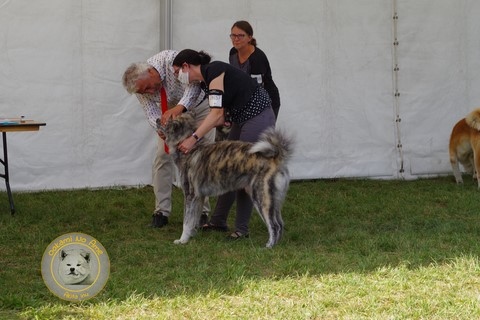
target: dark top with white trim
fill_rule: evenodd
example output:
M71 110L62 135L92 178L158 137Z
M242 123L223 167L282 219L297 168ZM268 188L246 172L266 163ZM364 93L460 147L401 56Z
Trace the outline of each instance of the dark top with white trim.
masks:
M238 52L233 46L229 53L229 60L230 64L240 69L260 81L269 95L272 101L272 106L277 116L280 105L280 100L279 91L273 79L269 61L265 53L260 48L256 47L254 51L244 63L240 64L238 57Z
M272 104L265 90L258 85L257 81L244 72L233 66L221 61L215 61L205 65L201 65L201 73L206 82L201 85L206 86L207 91L212 80L224 73L224 91L222 101L222 106L230 113L233 122L240 123L250 119L259 114L267 107Z

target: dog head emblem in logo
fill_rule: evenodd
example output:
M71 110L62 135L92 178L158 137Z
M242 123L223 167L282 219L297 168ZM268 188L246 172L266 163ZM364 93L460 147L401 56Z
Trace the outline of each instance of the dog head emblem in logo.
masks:
M71 249L69 250L62 250L59 256L60 260L59 269L58 271L60 279L67 285L88 285L92 284L92 280L90 276L91 269L90 267L91 253L86 250L82 249Z
M102 290L108 279L110 271L110 264L107 252L100 242L87 234L79 233L68 233L60 236L50 243L46 249L43 256L41 266L43 280L50 291L58 297L68 301L82 301L92 298Z

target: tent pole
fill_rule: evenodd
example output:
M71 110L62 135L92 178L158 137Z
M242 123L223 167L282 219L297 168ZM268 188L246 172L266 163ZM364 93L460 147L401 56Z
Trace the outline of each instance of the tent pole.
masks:
M166 50L172 48L172 4L173 6L172 0L160 0L160 28L159 32L160 40L160 50Z

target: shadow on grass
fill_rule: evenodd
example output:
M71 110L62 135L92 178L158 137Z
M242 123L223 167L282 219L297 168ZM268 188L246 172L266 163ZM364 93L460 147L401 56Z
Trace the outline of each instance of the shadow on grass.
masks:
M225 234L216 232L200 232L188 245L176 246L171 242L180 236L182 225L182 196L179 190L174 191L174 208L169 225L161 229L148 228L153 200L152 188L62 191L14 194L18 214L10 217L6 193L0 195L0 236L0 278L4 284L0 285L0 308L6 312L53 303L65 303L49 292L42 280L40 265L44 251L52 240L65 233L80 232L88 234L100 241L106 249L110 258L111 270L109 281L103 291L86 303L94 303L127 299L133 292L147 296L174 297L178 295L202 295L211 292L235 294L243 290L242 284L245 279L277 279L307 274L311 276L349 272L369 273L385 266L405 265L411 268L448 261L463 254L479 256L478 240L480 233L479 215L480 195L475 185L467 178L464 186L456 186L451 177L406 181L338 180L300 181L292 182L283 211L286 228L283 239L272 251L264 248L268 235L265 227L256 213L251 219L251 238L235 242L226 241ZM230 215L230 226L233 226L234 213Z

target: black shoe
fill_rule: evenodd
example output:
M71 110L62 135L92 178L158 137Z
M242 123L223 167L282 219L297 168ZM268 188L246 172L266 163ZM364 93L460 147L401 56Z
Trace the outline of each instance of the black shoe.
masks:
M208 223L208 215L204 213L201 216L199 224L201 225L199 226L202 226Z
M213 224L209 222L202 225L201 225L200 229L203 231L213 231L228 232L229 230L228 226L218 226Z
M227 240L229 240L234 241L243 239L248 238L249 238L249 234L248 233L244 233L237 231L234 232L228 236L227 235Z
M157 214L153 214L152 216L152 220L151 227L154 228L161 228L164 226L168 224L168 217L162 215L164 214L161 213Z

